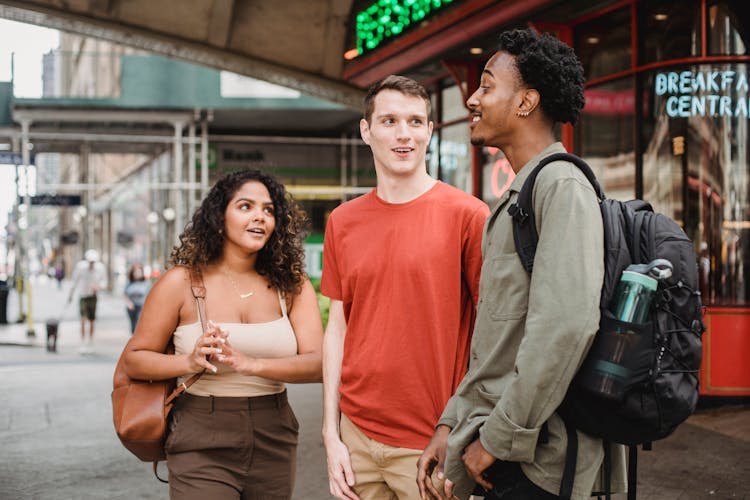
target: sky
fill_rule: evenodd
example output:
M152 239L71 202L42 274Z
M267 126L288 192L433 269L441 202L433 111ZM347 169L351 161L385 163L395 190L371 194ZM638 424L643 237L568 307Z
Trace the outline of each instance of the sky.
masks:
M13 65L15 77L15 96L20 97L40 97L42 89L41 77L42 69L42 55L52 49L57 48L59 41L59 31L21 23L0 18L0 81L11 81L11 69ZM11 56L14 52L13 64L11 64Z
M0 81L10 81L14 75L14 96L19 97L40 97L42 92L42 55L50 50L59 47L59 31L21 23L0 18ZM4 228L7 223L7 215L15 199L15 168L10 165L0 165L0 233L4 232ZM10 55L14 54L13 63Z

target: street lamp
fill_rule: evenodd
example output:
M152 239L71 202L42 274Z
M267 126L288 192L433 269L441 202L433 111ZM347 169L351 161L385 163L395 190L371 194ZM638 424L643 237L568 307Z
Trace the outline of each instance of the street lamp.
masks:
M162 215L167 222L171 222L174 221L176 217L176 213L175 209L170 207L167 207L162 211Z

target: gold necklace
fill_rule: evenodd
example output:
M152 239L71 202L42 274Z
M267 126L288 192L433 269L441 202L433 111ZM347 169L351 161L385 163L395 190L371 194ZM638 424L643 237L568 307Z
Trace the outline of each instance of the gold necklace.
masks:
M255 293L252 291L245 293L241 293L237 284L225 268L221 267L222 272L224 273L241 299L245 299L250 297Z

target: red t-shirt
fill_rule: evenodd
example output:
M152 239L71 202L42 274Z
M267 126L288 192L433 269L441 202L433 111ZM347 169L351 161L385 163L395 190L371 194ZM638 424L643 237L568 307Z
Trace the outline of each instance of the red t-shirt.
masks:
M391 204L378 198L375 190L339 206L330 214L325 233L321 290L324 295L342 302L347 323L340 389L340 409L365 434L376 441L398 447L422 449L427 445L445 405L466 372L481 266L481 243L483 224L490 210L482 201L439 181L429 192L407 203Z

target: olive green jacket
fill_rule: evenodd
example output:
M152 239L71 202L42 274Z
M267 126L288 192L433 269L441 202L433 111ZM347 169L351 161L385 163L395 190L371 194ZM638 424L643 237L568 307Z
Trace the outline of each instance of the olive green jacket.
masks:
M518 462L529 479L545 490L558 494L563 470L567 440L563 424L556 412L598 329L600 293L603 280L603 228L601 215L593 188L579 169L571 163L558 161L545 166L536 179L533 202L539 239L532 277L523 267L514 246L511 216L506 212L531 171L544 156L565 151L561 143L553 143L521 169L508 190L499 200L486 222L483 240L483 265L480 279L479 300L467 374L447 406L439 422L452 428L449 438L445 468L446 477L455 483L458 498L467 498L475 486L460 460L463 450L478 436L486 450L500 460ZM587 499L599 483L603 458L603 442L578 431L579 445L573 499ZM612 491L625 491L624 447L614 445ZM549 438L547 443L539 443L539 433L544 422L548 422Z

